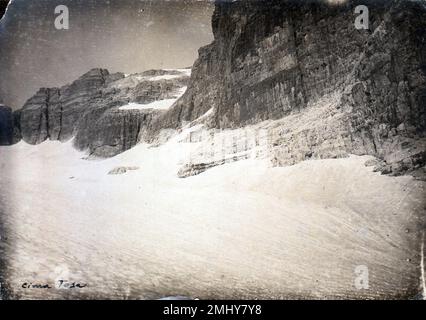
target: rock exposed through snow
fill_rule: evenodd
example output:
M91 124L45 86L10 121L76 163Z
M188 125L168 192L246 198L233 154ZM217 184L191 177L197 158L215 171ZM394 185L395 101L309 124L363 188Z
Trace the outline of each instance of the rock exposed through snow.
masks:
M126 167L120 166L122 167L117 167L108 172L109 175L118 175L127 173L128 171L132 171L139 170L139 167L135 166L131 167Z

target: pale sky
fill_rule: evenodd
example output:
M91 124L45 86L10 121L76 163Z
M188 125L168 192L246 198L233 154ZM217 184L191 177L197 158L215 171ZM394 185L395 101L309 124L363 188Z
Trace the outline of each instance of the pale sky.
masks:
M173 1L159 0L151 1L139 0L14 0L0 25L0 101L17 110L41 87L50 87L61 86L74 80L92 68L97 67L107 68L111 72L133 73L156 68L181 68L191 66L197 57L199 48L213 41L211 29L211 17L214 8L210 1L178 0ZM54 8L60 4L68 6L70 13L69 22L70 30L56 30L54 25L55 17Z

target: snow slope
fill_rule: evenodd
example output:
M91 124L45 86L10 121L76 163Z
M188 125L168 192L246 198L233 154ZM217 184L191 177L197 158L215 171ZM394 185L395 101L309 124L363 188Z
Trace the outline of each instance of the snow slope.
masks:
M175 98L171 99L167 99L155 101L147 104L140 104L132 102L119 108L121 110L143 110L148 109L165 110L169 109L185 92L187 89L186 85L180 89L177 93Z
M363 298L410 297L421 291L420 268L419 216L424 208L424 184L409 177L390 177L379 175L363 164L369 157L352 157L345 159L308 161L291 167L272 168L267 160L245 160L214 168L200 175L180 180L175 174L191 152L192 144L186 143L183 132L167 143L157 148L142 144L113 158L104 160L85 160L85 155L74 150L71 143L46 142L35 147L21 142L13 147L0 147L0 201L7 238L2 244L7 256L9 286L15 296L25 298L70 298L74 297L111 298L158 298L168 296L184 296L204 298L330 298L359 297ZM22 282L52 283L61 278L87 283L88 287L79 290L41 289L22 289ZM356 289L357 266L367 266L369 271L369 289ZM120 166L139 167L122 175L107 175L109 171Z

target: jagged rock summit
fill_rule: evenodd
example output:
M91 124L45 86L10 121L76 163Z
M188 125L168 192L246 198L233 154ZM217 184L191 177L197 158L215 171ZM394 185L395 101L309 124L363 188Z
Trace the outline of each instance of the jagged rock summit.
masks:
M32 144L38 144L48 139L53 140L66 141L74 137L74 146L81 150L89 150L91 155L106 157L113 156L134 146L139 140L139 133L149 124L152 119L160 114L178 98L182 95L189 78L190 69L176 70L150 70L139 74L125 75L121 73L110 74L106 69L93 69L72 83L61 88L42 88L31 98L26 102L20 112L20 121L22 137L25 142Z

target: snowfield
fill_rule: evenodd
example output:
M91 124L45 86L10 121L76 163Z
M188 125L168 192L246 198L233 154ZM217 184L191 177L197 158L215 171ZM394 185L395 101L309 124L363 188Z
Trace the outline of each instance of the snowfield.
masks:
M158 148L142 144L116 157L104 160L85 160L85 155L73 149L72 143L46 142L35 147L22 143L9 147L0 147L0 206L6 237L2 236L3 257L8 263L5 273L13 296L23 298L92 298L143 299L179 296L206 298L378 298L413 297L422 291L421 270L421 216L424 212L424 183L407 176L399 177L382 176L363 164L370 158L353 156L345 159L307 161L291 167L272 168L267 160L245 160L213 168L200 175L180 180L176 174L193 147L178 136ZM88 284L83 289L23 289L22 283L55 285L61 279ZM359 266L368 270L368 288L356 287ZM107 175L111 170L118 167L140 168L120 175Z
M168 110L179 98L183 96L187 89L186 85L180 89L177 93L176 97L172 99L167 99L155 101L147 104L140 104L132 102L119 108L121 110L143 110L147 109L164 110Z

